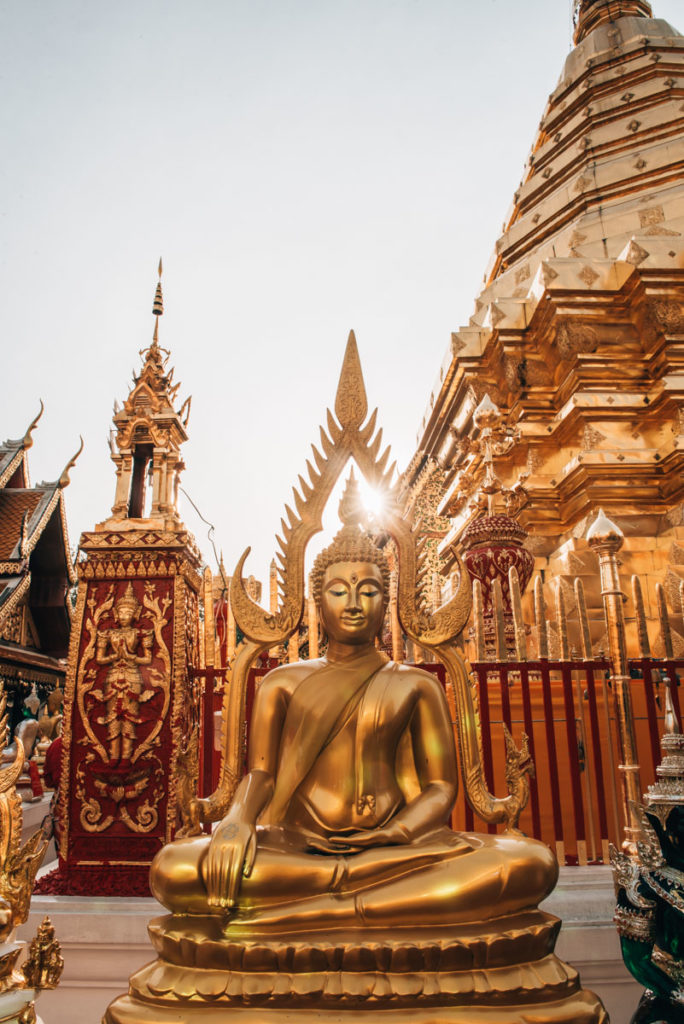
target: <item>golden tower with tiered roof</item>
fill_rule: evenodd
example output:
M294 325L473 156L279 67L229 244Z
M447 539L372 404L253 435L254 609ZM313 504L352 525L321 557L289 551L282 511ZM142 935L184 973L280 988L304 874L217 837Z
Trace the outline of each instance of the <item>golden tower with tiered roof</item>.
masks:
M500 462L504 482L511 483L524 473L529 501L519 518L528 531L538 567L560 578L572 617L576 611L571 578L585 575L594 650L607 649L595 577L595 559L584 540L589 518L601 504L625 532L624 572L639 572L645 581L665 583L674 652L684 650L681 619L684 572L684 163L684 38L643 0L581 0L575 12L575 45L548 100L525 169L468 325L454 332L419 431L416 454L405 477L407 504L418 507L432 536L434 567L447 574L472 513L471 498L484 472L473 414L484 395L489 394L521 439ZM667 654L655 607L646 607L654 652Z

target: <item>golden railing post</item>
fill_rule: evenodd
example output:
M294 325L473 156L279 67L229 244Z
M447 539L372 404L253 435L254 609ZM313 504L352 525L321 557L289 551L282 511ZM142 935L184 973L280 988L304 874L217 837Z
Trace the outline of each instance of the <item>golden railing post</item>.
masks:
M570 659L570 650L568 637L567 618L564 596L560 581L555 594L556 602L556 612L560 646L559 656L561 660L566 661Z
M546 618L546 609L543 591L543 587L541 576L537 576L535 580L534 589L534 608L537 631L538 651L538 657L542 660L548 660L549 656L549 651L548 636Z
M583 658L585 660L591 660L593 655L583 583L580 578L575 578L574 583L574 589L578 612Z
M511 596L511 604L514 622L515 636L516 659L521 662L527 661L527 651L525 627L522 610L520 586L517 570L513 565L509 569L509 588Z
M640 651L641 658L651 658L651 653L646 620L642 590L640 580L637 575L633 575L631 581L634 606L639 639Z
M641 834L639 822L631 808L641 801L641 786L631 698L631 683L628 664L622 591L620 583L618 553L624 543L624 536L618 527L605 516L600 508L597 517L587 533L587 543L597 553L599 560L602 594L612 668L611 679L617 719L621 762L619 768L622 781L625 834L623 848L636 852L636 844Z
M665 594L664 589L661 583L656 583L656 594L661 631L665 659L671 659L674 657L674 650Z
M501 582L499 578L495 578L492 582L491 586L492 600L494 616L495 638L495 646L496 660L500 662L508 660L505 632L505 625Z
M474 625L476 654L475 659L478 662L482 662L486 659L485 649L484 626L483 602L481 582L478 578L473 581L473 619Z

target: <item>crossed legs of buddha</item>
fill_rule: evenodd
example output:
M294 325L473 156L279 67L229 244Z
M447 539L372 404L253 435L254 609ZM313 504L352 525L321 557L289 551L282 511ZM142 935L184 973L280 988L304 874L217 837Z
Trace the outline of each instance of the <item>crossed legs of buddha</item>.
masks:
M230 930L342 927L421 924L435 927L505 916L535 906L549 894L557 880L557 862L547 846L521 836L461 835L444 830L405 846L374 848L355 854L325 855L273 846L261 840L251 876L242 880L238 907L230 915ZM173 914L226 914L221 909L209 906L202 873L209 837L174 842L163 849L153 863L150 880L153 893Z

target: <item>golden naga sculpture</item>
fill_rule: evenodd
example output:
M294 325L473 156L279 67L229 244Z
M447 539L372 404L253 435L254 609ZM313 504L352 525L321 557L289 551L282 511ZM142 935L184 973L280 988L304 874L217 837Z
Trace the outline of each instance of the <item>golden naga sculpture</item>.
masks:
M335 405L313 461L282 527L282 604L276 615L268 615L248 597L242 580L243 554L232 580L231 599L236 621L247 639L238 654L224 708L225 756L219 788L209 799L192 803L186 837L164 847L151 867L151 888L171 913L150 923L150 935L159 958L132 977L129 993L108 1007L106 1024L164 1024L175 1022L217 1024L232 1013L249 1024L305 1019L368 1022L380 1011L391 1022L514 1024L603 1024L608 1018L596 997L580 988L577 973L552 954L559 922L536 908L555 885L558 864L547 847L520 834L515 827L527 797L529 758L508 739L509 795L498 799L487 792L482 767L478 721L468 666L458 646L471 606L470 586L463 566L455 596L432 615L420 597L421 552L412 525L401 516L374 413L369 417L354 335L349 339ZM324 658L282 666L267 675L256 696L250 726L248 772L243 776L246 674L259 653L285 641L299 626L304 604L304 559L307 542L321 527L322 510L350 457L370 484L386 492L382 526L392 537L400 554L399 613L403 628L416 643L435 652L449 670L448 696L433 675L388 661L375 647L388 601L389 574L385 557L365 529L353 477L340 504L342 529L313 565L314 594L329 645ZM505 823L503 835L458 834L447 826L457 792L458 772L450 709L456 720L462 774L469 801L484 821ZM202 821L220 821L211 837L198 835Z
M21 846L22 820L22 803L15 787L23 768L25 752L20 742L14 762L0 770L0 1022L11 1024L32 1024L36 1020L34 1001L38 990L57 987L64 963L49 918L45 918L31 944L28 957L18 969L17 964L25 948L25 943L14 939L15 928L27 921L35 876L45 854L49 841L40 828ZM0 748L4 748L7 737L6 695L0 684Z

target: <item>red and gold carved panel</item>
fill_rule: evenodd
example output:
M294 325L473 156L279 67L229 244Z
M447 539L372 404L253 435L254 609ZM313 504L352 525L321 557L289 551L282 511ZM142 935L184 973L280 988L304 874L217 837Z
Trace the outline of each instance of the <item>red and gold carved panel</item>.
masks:
M162 565L166 571L149 578L139 578L127 558L117 565L115 555L104 564L95 559L82 567L68 675L60 801L62 828L60 855L62 873L69 876L82 870L119 865L138 865L145 871L156 852L173 837L176 826L179 758L191 743L195 724L193 684L187 669L198 662L198 604L195 577L174 553Z

